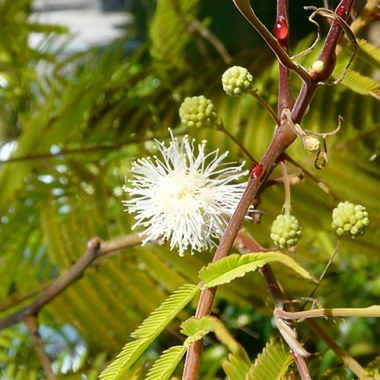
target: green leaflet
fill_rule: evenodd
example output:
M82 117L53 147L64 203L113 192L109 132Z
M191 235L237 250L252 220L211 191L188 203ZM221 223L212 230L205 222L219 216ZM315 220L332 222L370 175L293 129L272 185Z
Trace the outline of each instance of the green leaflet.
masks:
M106 370L101 373L99 379L106 380L112 380L121 379L126 370L128 370L156 338L175 317L187 304L195 295L200 289L194 285L186 284L178 289L151 314L140 326L135 332L130 335L138 340L136 340L125 345L125 346L114 362L109 365Z
M333 380L337 379L342 380L349 380L352 378L347 371L347 367L343 366L341 366L334 368L330 368L324 372L322 376L318 378L321 380ZM373 377L374 380L378 380L378 377Z
M363 39L358 39L357 41L359 45L360 49L359 48L358 54L359 58L376 68L380 68L380 50L376 47L370 43Z
M293 359L288 349L284 347L284 344L280 341L276 342L272 339L266 346L261 354L259 354L255 362L252 366L245 380L277 380L284 376L288 368L293 361Z
M366 369L367 369L371 376L372 375L374 379L375 380L380 380L380 356L377 356L373 361L369 363Z
M196 338L201 332L208 331L213 331L220 342L224 344L228 349L231 353L237 353L242 350L245 351L236 341L221 321L217 318L213 316L205 316L200 319L196 319L193 317L182 323L181 328L182 328L181 332L184 334L189 336L185 343L189 342L190 344L197 340ZM245 357L248 363L249 361L248 357L245 353ZM203 334L203 336L207 334Z
M169 67L182 67L185 61L184 48L191 40L191 33L187 24L195 17L198 12L199 4L199 0L174 1L168 0L162 0L157 3L156 12L150 24L149 34L151 41L150 53L156 61Z
M187 284L177 290L154 311L151 314L147 319L145 319L137 330L131 334L131 337L139 339L145 338L149 336L155 335L157 331L161 332L168 324L186 305L195 295L199 290L197 286L189 284Z
M193 336L199 332L199 331L206 330L210 331L214 329L213 328L214 323L211 317L207 316L204 317L200 319L198 319L192 317L185 321L181 324L181 333L189 337Z
M213 330L213 322L210 316L206 316L200 319L192 317L185 321L181 325L181 333L188 336L185 343L189 345L201 339L205 336L211 331Z
M203 338L208 332L213 331L216 336L221 343L226 346L231 353L229 357L229 361L223 362L223 367L227 375L229 380L245 380L248 372L251 366L251 363L245 350L234 338L220 320L212 316L205 316L199 320L192 317L186 321L181 325L182 333L189 336L185 343L191 344L197 340Z
M187 346L174 346L163 352L159 359L156 361L151 369L148 373L146 380L165 380L169 379L174 370L183 356L187 350Z
M370 95L376 97L374 98L380 99L380 84L371 78L363 75L353 70L349 69L347 72L342 83L351 89L356 92L363 95Z
M274 251L275 252L270 252L252 253L243 255L235 254L229 256L209 265L201 270L199 274L200 279L204 281L203 289L231 282L233 280L238 277L243 277L248 272L253 271L273 261L281 263L291 268L304 277L312 281L316 281L314 277L293 259L283 253Z
M380 84L373 79L369 76L362 74L363 68L359 69L356 66L356 70L348 69L346 74L342 83L349 88L354 91L362 95L370 95L374 97L379 100L380 98ZM362 39L357 41L359 45L360 49L358 51L358 59L365 63L365 67L367 65L366 74L370 74L372 68L380 68L380 50L373 45L366 41Z
M227 376L227 380L245 380L251 364L247 355L244 349L242 347L242 351L235 354L229 354L229 360L224 362L222 366ZM247 361L248 358L248 363Z
M181 324L181 332L188 337L182 346L175 346L165 351L155 363L149 372L146 380L162 380L169 379L174 370L191 344L201 339L212 330L217 334L217 331L221 336L223 330L224 336L229 335L230 340L233 339L223 325L216 317L206 316L200 319L190 318Z
M151 340L147 339L141 339L129 343L125 345L125 346L114 362L113 362L100 374L99 379L104 380L111 380L122 379L122 377L125 373L142 354L149 346L151 344Z

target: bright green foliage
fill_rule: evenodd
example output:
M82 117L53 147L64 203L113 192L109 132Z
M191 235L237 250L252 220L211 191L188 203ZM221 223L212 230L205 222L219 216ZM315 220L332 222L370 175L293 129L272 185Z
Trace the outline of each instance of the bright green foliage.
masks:
M126 344L122 351L110 365L100 374L99 379L104 380L112 380L123 379L126 375L131 367L136 361L146 350L152 343L154 339L150 339L142 339L136 340Z
M246 68L238 66L233 66L224 72L222 76L222 82L223 88L226 93L231 96L237 96L248 93L253 87L253 78Z
M379 99L380 89L380 84L371 78L363 75L357 72L352 70L348 70L345 77L344 82L345 85L356 92L363 95L371 95Z
M246 380L248 372L249 372L251 365L249 358L245 350L241 347L241 351L231 354L229 354L228 361L223 362L223 368L227 376L227 380Z
M138 339L146 338L148 336L154 335L162 331L165 326L176 316L197 293L199 290L198 286L187 284L177 290L164 302L145 320L141 324L138 329L131 334L132 337Z
M177 70L185 65L185 53L184 48L191 40L190 26L193 19L198 14L200 0L195 0L177 1L174 3L170 0L161 0L157 2L155 15L151 21L149 33L151 43L150 50L150 54L154 60L161 65L169 69L175 69Z
M146 380L160 380L169 379L174 370L190 345L200 339L201 339L211 331L213 331L218 339L220 341L229 349L233 356L234 365L243 365L243 367L239 369L239 374L243 371L248 372L250 366L250 362L248 356L244 350L228 331L220 320L211 316L206 316L200 319L191 318L182 323L181 328L181 332L188 336L183 346L174 346L164 352L154 364L147 376ZM231 367L230 363L226 363L226 367L233 373L236 369Z
M45 287L67 270L82 254L89 239L94 236L107 240L128 235L134 220L122 212L123 186L132 160L153 154L151 140L166 138L169 126L175 134L186 133L199 140L206 139L210 150L229 151L231 160L246 159L240 148L225 135L212 129L190 129L180 125L178 115L179 99L196 94L203 94L212 99L226 128L260 161L272 138L275 126L267 112L251 97L228 97L221 89L220 78L227 66L201 34L192 34L172 5L172 0L158 2L149 43L150 50L145 46L127 57L122 54L125 40L104 50L95 50L64 58L42 51L28 50L27 34L31 27L27 23L29 1L7 0L1 3L1 31L2 74L8 81L8 87L1 87L0 144L15 141L12 156L20 161L0 163L0 318L33 301ZM318 290L318 295L327 305L346 307L377 304L380 294L380 282L376 273L380 272L379 243L380 175L378 127L380 123L380 107L376 97L360 95L343 86L319 88L301 124L306 129L322 132L336 129L338 114L346 119L339 134L328 139L329 165L321 172L314 172L311 157L297 141L286 152L328 187L333 195L359 203L364 199L371 217L371 227L362 238L344 241L338 254ZM109 359L123 347L132 331L176 289L185 283L196 284L198 271L212 260L212 252L181 258L166 246L148 245L123 250L89 268L75 284L59 296L38 315L42 327L51 326L62 336L66 335L59 327L74 324L86 348L84 364L71 375L57 374L61 378L77 379L80 373L92 380L106 367L104 352ZM296 257L306 269L319 276L335 248L337 237L330 232L332 199L308 178L300 185L292 188L292 204L297 205L297 218L306 221ZM226 304L236 309L237 316L244 307L253 305L260 318L257 324L264 340L271 332L265 322L271 314L263 299L267 289L260 275L253 274L219 287L215 305L223 316ZM4 330L5 340L0 349L0 376L11 379L41 377L41 367L28 332L19 332L20 337L11 336L16 328ZM270 49L250 49L232 58L254 75L256 87L273 108L277 107L278 65ZM262 246L270 247L270 221L275 219L282 206L283 194L281 186L270 186L261 195L262 207L266 212L260 225L244 224ZM278 280L291 294L306 296L313 286L286 266L274 263L273 267ZM380 337L372 319L368 324L371 332L362 338L373 350L359 361L364 363L378 354ZM374 81L373 65L362 59L363 47L351 68ZM197 16L199 1L174 1L190 19ZM151 340L149 336L132 348L139 367L148 356L140 356ZM255 340L245 345L250 357L263 347ZM310 67L316 59L317 52L300 58L304 67ZM293 45L292 52L298 52L311 45L309 39ZM49 352L55 366L63 361L58 349ZM322 342L317 338L308 342L315 352ZM213 362L205 358L202 379ZM169 339L163 333L156 341L166 345ZM193 304L183 314L184 319L193 314ZM294 95L299 90L300 82L292 82ZM335 326L327 321L324 326L329 333L331 325ZM35 71L37 63L47 70ZM155 343L151 349L155 356L158 350ZM129 379L134 370L123 375Z
M380 49L375 46L367 41L363 39L359 39L357 40L359 47L359 49L358 54L359 58L376 68L380 69Z
M196 319L193 317L187 320L181 324L181 332L188 336L187 343L190 344L201 338L206 334L211 331L213 331L218 339L233 353L239 352L242 348L236 341L226 328L222 322L217 318L213 316L205 316L200 319Z
M271 238L277 247L288 249L296 246L302 234L302 228L299 223L295 216L290 215L286 215L279 214L275 220L272 224L271 231Z
M136 331L130 335L137 340L127 344L120 353L112 364L100 375L100 379L105 380L113 380L122 379L125 373L152 343L154 340L188 303L195 295L199 291L198 287L191 285L185 285L176 291L147 318Z
M351 380L352 378L349 373L346 366L339 366L338 367L329 369L320 377L317 379L322 380L333 380L337 379L342 380ZM376 378L372 379L376 380Z
M206 335L208 332L213 331L218 340L230 351L229 360L223 363L223 367L227 375L229 380L244 380L250 368L251 363L247 354L243 347L237 342L220 320L212 316L206 316L200 319L191 318L182 323L181 328L182 328L181 332L189 337L185 342L189 344L192 343Z
M253 365L252 365L247 377L246 376L246 380L278 380L282 379L285 375L289 367L293 363L293 358L288 349L281 340L276 342L272 340L268 342L262 353L258 357Z
M337 207L333 211L333 221L332 226L336 231L339 236L346 234L352 236L352 238L364 234L365 230L369 223L368 213L366 210L366 208L360 205L355 205L347 201L339 203Z
M146 380L166 380L170 378L174 370L183 356L186 352L187 348L186 346L174 346L163 352L159 359L156 361L146 377Z
M200 319L196 319L192 317L185 321L181 325L181 333L188 336L187 343L191 344L200 339L201 339L211 331L213 330L214 322L210 317L207 316Z
M241 255L237 254L233 254L208 265L200 271L199 276L204 283L203 288L208 288L223 284L228 283L237 278L243 276L248 272L253 271L271 262L279 262L291 268L302 276L310 280L315 281L312 275L301 266L292 258L280 252L264 252L262 253L253 253Z
M205 128L214 126L217 118L215 108L211 100L205 98L202 94L201 96L187 97L181 105L179 110L179 114L181 121L185 125L190 128L196 127L197 128Z
M373 376L374 380L380 380L380 356L377 356L367 367L367 369L371 376Z
M380 83L373 78L368 75L363 75L360 71L350 68L349 67L342 83L354 91L360 94L365 95L370 95L379 100L380 98ZM358 61L363 64L369 65L373 69L380 69L380 50L365 40L359 39L358 42L359 47L358 56Z

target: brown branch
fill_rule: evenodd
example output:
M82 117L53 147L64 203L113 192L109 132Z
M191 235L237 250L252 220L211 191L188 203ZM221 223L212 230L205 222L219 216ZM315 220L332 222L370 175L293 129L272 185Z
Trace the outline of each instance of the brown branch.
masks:
M29 299L38 295L43 292L46 288L50 286L52 282L51 282L44 284L39 287L32 290L24 294L20 295L16 293L9 296L6 300L2 301L2 303L0 307L0 313L1 313L20 304Z
M180 19L185 23L188 29L192 33L197 33L211 44L220 55L225 62L225 63L229 64L232 62L232 58L223 43L206 27L196 18L194 18L189 14L183 12L177 1L172 1L171 4L172 7L177 14Z
M101 249L98 254L98 256L91 265L92 266L100 264L108 258L117 255L119 250L141 244L142 241L145 237L135 233L126 236L126 237L117 238L107 241L103 241L101 244ZM52 282L44 284L38 288L32 290L26 294L20 295L15 294L9 297L8 303L3 303L0 307L0 312L3 312L9 309L14 307L30 298L34 297L42 293L49 287L53 284L55 280L52 281ZM156 241L157 245L162 243L160 241Z
M282 47L277 40L267 29L260 21L251 7L249 0L233 0L235 5L241 13L247 20L256 30L261 36L274 53L281 64L287 68L293 71L302 79L304 83L312 83L311 77L306 69L305 69L288 55L286 51Z
M225 63L229 64L233 61L231 56L222 42L207 28L197 19L189 19L189 16L185 17L187 15L181 14L181 18L187 23L188 27L191 32L196 32L210 43L220 55L225 62Z
M97 237L92 238L87 244L87 248L83 254L74 265L69 268L63 275L59 277L43 290L40 296L29 305L16 312L13 313L0 320L0 330L14 325L22 321L27 315L37 315L38 312L83 275L84 271L92 265L96 265L100 263L110 256L114 255L116 251L137 245L141 243L144 237L137 234L132 234L125 237L103 242Z
M358 34L359 30L370 23L374 21L378 20L379 15L378 4L379 4L378 0L367 0L366 4L360 15L354 20L350 27L354 35ZM347 39L342 39L337 47L336 52L338 56L343 50L347 43Z
M298 73L304 81L302 89L293 109L292 120L282 119L281 124L277 126L273 139L260 164L252 170L251 177L245 192L221 239L220 243L214 255L213 262L227 256L238 233L248 209L259 192L266 179L276 165L279 158L297 137L292 127L292 121L299 124L321 80L327 79L335 66L335 49L342 32L341 25L334 20L319 57L324 63L323 69L311 81L308 72L306 76L301 67L292 61L278 42L258 19L252 9L248 0L232 0L240 11L262 36L275 53L282 64ZM200 360L203 347L203 340L200 340L190 346L187 355L183 375L183 380L196 380L198 376ZM202 291L196 313L196 319L210 314L217 288L210 288ZM342 0L338 6L336 12L341 18L346 19L354 0Z
M230 221L217 249L213 258L213 262L227 256L228 253L233 244L248 209L258 194L261 187L274 167L278 158L287 147L295 140L296 136L287 120L285 120L277 129L271 144L261 163L252 170L251 177L246 190L242 197L236 210ZM203 347L203 340L200 340L189 347L186 359L183 376L183 380L197 380L201 354ZM209 288L202 291L195 317L199 319L204 316L210 314L216 291L216 288ZM259 172L257 168L260 168Z
M29 315L24 315L23 319L27 327L33 338L34 344L44 371L48 380L57 380L52 370L51 363L50 359L46 353L41 337L38 330L38 323L36 315L31 314Z

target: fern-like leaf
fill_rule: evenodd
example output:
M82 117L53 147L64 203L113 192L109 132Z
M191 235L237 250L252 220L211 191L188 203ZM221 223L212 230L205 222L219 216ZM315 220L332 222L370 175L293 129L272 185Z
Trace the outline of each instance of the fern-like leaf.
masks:
M163 302L140 326L131 336L138 339L125 345L125 346L114 362L109 365L106 370L101 373L99 379L104 380L114 380L121 379L123 375L143 353L160 333L171 321L187 304L199 290L198 286L187 284L178 289Z
M229 360L224 362L222 366L227 376L227 380L246 380L247 374L249 372L251 364L248 359L247 353L242 347L242 352L237 352L239 353L229 355Z
M209 331L213 330L214 323L211 316L206 316L199 319L194 318L196 317L192 317L188 319L181 324L181 333L189 337L190 337L198 333L199 331L204 330L209 330Z
M121 352L117 357L115 361L113 362L100 374L99 379L102 380L111 380L122 379L122 377L149 346L151 344L151 340L147 339L142 339L127 343Z
M156 12L150 24L149 34L151 41L150 53L154 59L162 64L172 66L182 66L184 62L184 47L190 40L191 34L188 27L184 21L189 17L195 17L198 12L199 4L199 0L176 1L168 0L162 0L157 3Z
M276 342L272 340L266 346L261 354L259 354L255 362L252 366L246 378L248 380L279 380L286 372L288 368L293 361L293 359L289 352L289 350L284 347L282 341Z
M189 336L184 345L193 343L207 334L208 332L213 331L218 340L225 346L226 346L231 353L229 357L229 361L223 362L223 367L227 375L229 380L245 380L247 374L251 367L251 363L245 350L235 339L220 320L212 316L206 316L200 319L191 318L181 324L181 333Z
M367 41L362 39L358 39L357 41L359 45L360 49L359 48L358 54L359 58L360 58L367 63L368 63L376 68L380 69L380 51L378 48Z
M200 339L201 339L214 329L214 324L211 316L206 316L200 319L192 317L185 321L181 325L181 333L187 336L186 344L190 345Z
M380 356L377 356L373 361L369 363L366 369L374 379L375 380L380 380Z
M187 304L195 295L200 290L196 285L186 284L178 289L154 311L151 314L148 318L144 320L140 326L130 336L137 339L147 338L146 337L154 335L155 336L165 328L168 324Z
M346 366L341 366L334 368L330 368L318 379L323 380L337 380L335 379L344 380L349 380L352 378L349 374ZM371 377L371 379L375 380L379 379L379 377Z
M346 74L343 83L345 85L354 91L360 94L365 95L370 95L380 100L380 84L371 78L363 75L353 70L349 69Z
M253 271L273 261L281 263L291 268L304 277L310 280L315 281L314 277L294 260L290 257L280 252L266 252L262 253L252 253L243 255L235 254L229 256L209 265L201 270L199 274L200 279L204 281L203 289L231 282L233 280L238 277L243 277L248 272Z
M148 373L146 380L165 380L169 379L174 370L186 352L187 348L186 346L174 346L163 352L159 359L155 362L153 366Z

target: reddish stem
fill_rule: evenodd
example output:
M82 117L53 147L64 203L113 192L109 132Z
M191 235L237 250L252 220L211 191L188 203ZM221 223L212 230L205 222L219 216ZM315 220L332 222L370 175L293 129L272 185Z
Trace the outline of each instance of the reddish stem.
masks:
M287 147L291 145L296 138L294 131L287 120L282 120L281 124L277 127L272 141L260 164L262 165L259 175L253 174L234 214L231 219L216 251L212 262L214 262L228 255L229 251L232 246L241 226L247 211L249 207L258 194L261 187L277 163L278 158L282 155ZM305 112L318 86L319 79L313 78L314 83L310 83L304 75L302 77L305 81L294 107L292 116L294 123L300 123ZM325 66L321 72L326 71L325 76L334 65L334 59L329 57L335 54L335 49L341 34L341 29L338 22L333 21L331 28L319 58L325 62ZM196 380L198 377L200 359L203 347L203 339L190 346L187 354L183 376L183 380ZM211 313L212 306L216 291L216 287L202 291L196 314L196 318L200 318ZM268 44L275 52L279 52L278 56L279 60L284 54L283 48L277 49L278 43L274 43L262 25L257 19L250 17L246 9L239 8L239 4L245 4L238 0L234 0L234 2L243 14L259 32L264 32L264 38ZM337 14L343 18L346 18L352 6L353 0L342 0L338 6L337 10ZM279 103L286 105L288 100L279 99ZM282 88L287 88L284 82L286 77L282 77ZM286 4L284 1L278 0L282 5ZM280 96L285 96L281 91ZM288 66L294 69L292 65Z
M277 16L274 31L275 36L276 36L279 43L285 52L288 52L289 29L288 16L288 7L287 0L277 0ZM280 116L284 108L292 109L295 101L293 96L291 92L289 78L289 69L284 66L279 62L279 89L278 112Z

